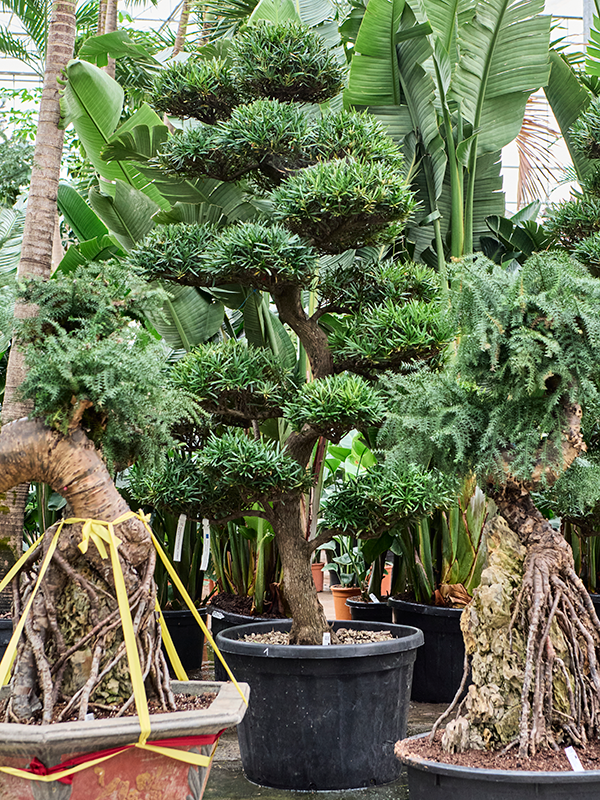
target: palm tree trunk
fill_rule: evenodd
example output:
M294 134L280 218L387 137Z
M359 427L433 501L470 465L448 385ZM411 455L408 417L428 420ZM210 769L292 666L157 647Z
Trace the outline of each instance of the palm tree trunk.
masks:
M173 57L184 49L188 23L190 14L190 0L183 0L182 8L177 31L176 38L172 54Z
M38 276L46 280L50 275L56 215L56 202L64 135L59 126L60 116L58 77L72 57L75 39L75 0L55 0L52 8L48 32L46 63L35 146L35 152L24 229L21 257L17 273L18 278ZM30 405L19 398L18 391L25 374L24 354L18 346L12 346L9 359L2 416L3 424L30 414ZM0 517L0 537L8 540L14 553L19 554L22 549L23 516L27 497L28 484L24 484L7 493L5 502L10 512ZM15 306L15 319L21 319L36 313L34 308L23 303ZM0 563L0 573L6 574L5 565Z
M117 8L118 0L106 0L106 16L104 33L108 34L117 30ZM104 70L110 77L115 78L115 58L109 58Z

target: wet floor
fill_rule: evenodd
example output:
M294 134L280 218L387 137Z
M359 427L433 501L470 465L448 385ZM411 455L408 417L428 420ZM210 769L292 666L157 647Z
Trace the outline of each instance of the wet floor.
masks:
M308 798L317 796L326 800L408 800L408 791L404 775L393 784L362 789L322 792L303 792L287 791L258 786L248 781L243 774L235 729L225 733L219 745L205 792L204 800L254 800L258 797L262 800L290 800L295 797ZM409 714L408 736L429 730L435 720L445 709L445 705L411 703Z

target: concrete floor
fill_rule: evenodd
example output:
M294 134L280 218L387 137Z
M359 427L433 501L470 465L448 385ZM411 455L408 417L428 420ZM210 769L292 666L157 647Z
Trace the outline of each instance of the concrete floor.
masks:
M308 797L320 796L330 800L408 800L408 790L404 775L397 782L384 786L321 793L285 791L255 785L246 779L243 773L235 729L231 729L222 736L215 757L204 795L205 800L254 800L259 797L263 800L290 800L299 796ZM408 724L408 736L430 730L435 720L445 710L445 705L411 703ZM318 594L329 620L334 618L333 601L330 592L326 591Z

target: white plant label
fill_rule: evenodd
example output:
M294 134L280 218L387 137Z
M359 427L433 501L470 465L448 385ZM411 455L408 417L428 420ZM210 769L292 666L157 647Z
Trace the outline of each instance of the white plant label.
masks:
M210 555L210 524L208 519L204 518L202 521L203 533L203 547L200 567L200 571L204 572L207 569Z
M375 603L380 603L380 601L378 597L373 593L370 593L369 598L370 596L371 601Z
M181 557L185 526L187 519L186 515L181 514L178 521L174 548L173 561L176 562L181 562Z
M565 748L565 753L570 763L572 770L576 772L581 772L586 771L582 764L575 750L572 746L570 746Z
M330 632L323 632L322 644L326 646L331 645L331 636Z
M216 618L217 619L223 619L224 617L223 613L217 610L213 611L212 612L212 617Z

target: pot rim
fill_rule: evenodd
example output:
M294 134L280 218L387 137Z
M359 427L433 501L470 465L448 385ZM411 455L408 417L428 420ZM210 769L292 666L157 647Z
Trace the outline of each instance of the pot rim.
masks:
M402 756L398 757L404 765L425 772L470 780L490 779L496 782L515 783L571 783L594 782L600 781L600 770L586 770L582 772L566 771L505 770L462 766L429 760L418 756ZM430 732L425 732L408 738L402 741L418 740L428 736Z
M0 723L0 755L17 755L37 753L47 749L60 753L74 752L83 753L136 742L140 734L139 719L135 716L83 721L53 723L49 725L30 725L19 723ZM218 691L217 696L209 708L189 711L164 712L150 715L152 729L149 740L190 736L200 733L216 733L223 729L237 724L243 717L247 707L233 684L228 683L197 681L171 681L174 693L201 694L208 691ZM241 682L241 688L247 700L249 694L249 685Z
M387 601L388 605L394 608L400 609L414 613L435 616L456 616L462 614L464 608L457 608L434 606L389 597Z
M324 659L366 657L409 651L417 648L423 644L424 638L422 631L414 627L389 623L346 620L331 621L334 628L346 628L374 630L391 630L399 635L392 640L356 645L283 645L246 642L238 638L250 633L259 633L271 630L285 630L291 628L292 620L276 620L232 627L217 634L217 645L224 653L242 654L258 658L305 659Z

